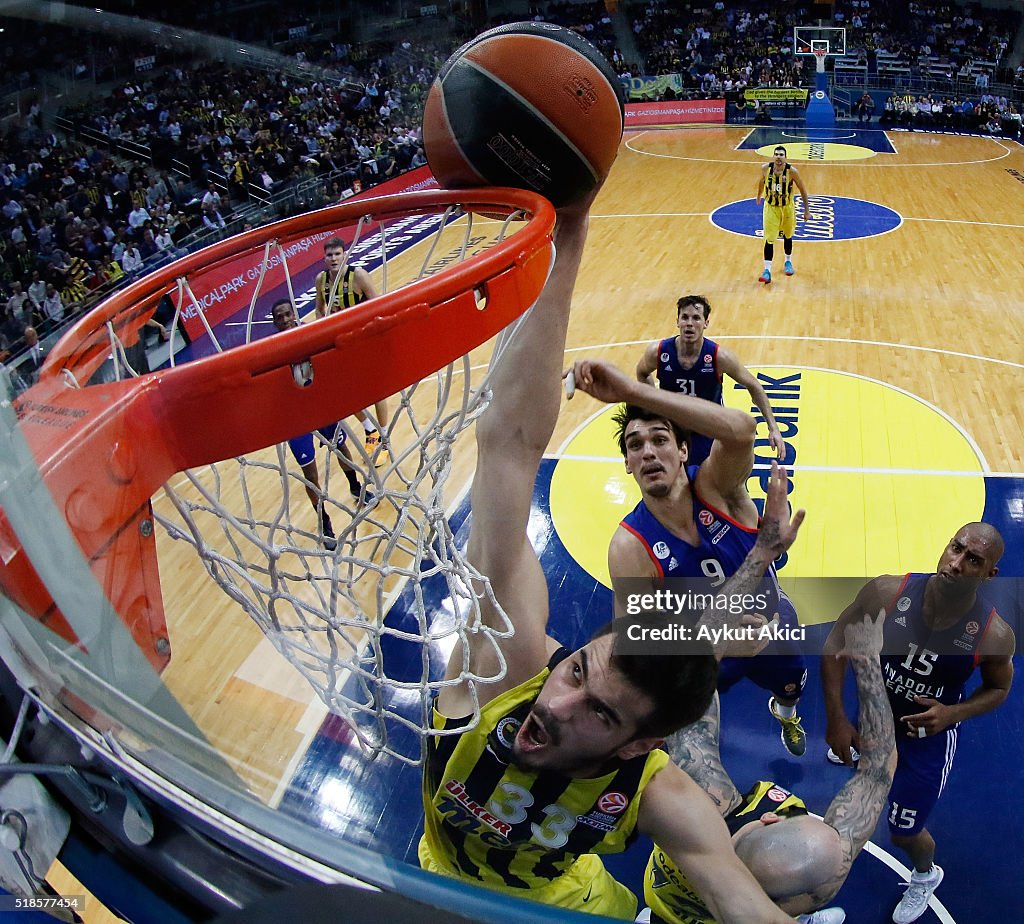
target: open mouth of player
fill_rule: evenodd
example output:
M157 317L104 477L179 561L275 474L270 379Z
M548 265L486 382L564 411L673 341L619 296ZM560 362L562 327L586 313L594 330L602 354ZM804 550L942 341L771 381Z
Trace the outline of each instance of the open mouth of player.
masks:
M517 737L517 742L521 750L528 753L539 749L551 742L551 737L536 717L531 711L521 727Z

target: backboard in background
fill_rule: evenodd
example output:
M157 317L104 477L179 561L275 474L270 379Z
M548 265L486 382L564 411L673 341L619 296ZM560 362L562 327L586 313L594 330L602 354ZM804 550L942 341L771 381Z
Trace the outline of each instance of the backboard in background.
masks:
M828 56L844 56L846 52L846 28L836 27L795 26L794 31L794 55L813 56L815 49L826 47Z

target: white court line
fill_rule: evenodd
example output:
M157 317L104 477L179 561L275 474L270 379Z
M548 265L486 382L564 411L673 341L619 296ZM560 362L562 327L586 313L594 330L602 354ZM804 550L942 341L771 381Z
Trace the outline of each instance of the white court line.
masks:
M864 846L863 850L875 857L905 880L909 880L911 876L911 870L901 863L894 857L882 848L875 845L872 841L868 841ZM956 924L955 919L938 898L933 894L928 902L941 924Z
M785 467L788 473L815 472L838 474L887 475L906 476L965 477L978 478L1023 478L1024 473L1016 472L996 472L989 470L938 470L905 468L811 465L794 464ZM553 453L545 453L544 458L549 460L597 463L607 464L611 463L620 464L624 461L620 455L591 455L568 453L559 450ZM771 464L758 463L753 466L753 470L771 471Z
M911 870L903 864L883 848L868 840L864 845L863 850L877 859L896 873L904 880L909 880L911 876ZM955 919L938 898L933 894L929 901L929 905L935 913L941 924L956 924ZM809 816L822 820L822 816L812 812L808 812Z
M815 167L892 168L967 166L996 162L1009 156L1015 152L1002 141L1011 140L977 135L949 135L948 133L922 132L921 135L947 135L951 137L971 137L994 143L1002 149L1002 153L992 157L966 161L951 161L916 163L903 163L881 162L874 158L859 161L855 160L834 160L814 161ZM700 163L714 163L729 164L749 168L753 163L763 164L763 159L758 154L758 161L697 157L651 152L634 147L632 143L646 133L642 132L624 142L625 146L634 153L644 156ZM718 127L730 127L726 122ZM878 154L885 154L889 152L874 152ZM739 144L734 150L740 150ZM740 145L744 143L745 137Z
M711 214L705 211L699 212L673 212L651 213L611 213L604 215L590 217L594 218L627 219L631 218L634 219L655 219L681 217L688 217L702 218Z
M591 216L592 219L647 219L707 217L718 231L726 231L746 238L751 235L714 224L713 213L724 206L719 206L711 211L693 212L626 213L611 213ZM993 222L923 217L921 218L904 216L889 206L884 206L899 216L902 223L910 221L957 224L1018 230L1024 229L1024 224L999 223ZM900 224L884 232L868 235L874 239L899 229ZM817 240L799 239L803 243L813 243ZM866 202L870 200L859 200Z
M930 222L972 225L986 227L998 227L1016 229L1024 228L1024 224L1020 224L1000 223L984 221L974 221L958 219L951 219L929 218L905 218L904 221Z
M808 336L759 334L757 335L720 335L715 339L755 340L759 341L772 340L804 341L819 343L837 343L886 347L933 353L1009 366L1013 368L1024 369L1024 363L1000 359L980 354L975 354L941 348L923 346L883 341L878 341L850 338L828 338ZM644 345L652 342L653 338L644 340L624 341L569 348L565 350L566 354L618 347ZM775 367L784 367L777 363Z
M799 143L836 143L844 139L857 138L858 132L852 132L841 137L817 138L806 135L793 134L781 129L780 134L785 138L791 139ZM872 152L875 153L887 153L885 152Z

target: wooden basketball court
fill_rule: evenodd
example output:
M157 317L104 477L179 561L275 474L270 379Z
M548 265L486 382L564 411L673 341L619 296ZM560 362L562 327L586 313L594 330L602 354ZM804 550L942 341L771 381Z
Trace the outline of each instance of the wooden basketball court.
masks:
M722 341L765 380L777 415L788 420L795 503L809 514L784 576L859 576L931 569L956 526L981 517L1001 528L1008 543L1003 574L1024 576L1024 449L1024 313L1021 302L1024 237L1024 147L996 138L902 132L888 135L890 152L872 150L865 133L813 138L800 128L772 128L752 140L749 126L715 126L628 132L610 178L595 205L569 332L567 363L578 356L599 356L632 371L646 342L675 334L675 301L684 294L704 294L713 306L708 336ZM320 823L323 792L305 786L336 778L345 736L322 734L327 711L310 688L231 601L214 586L187 545L160 539L161 571L173 653L163 679L255 796ZM933 826L947 879L937 894L949 907L921 918L961 924L1014 919L1003 864L1024 849L1022 797L1000 785L1024 760L1019 692L996 713L965 724L958 764ZM601 621L602 559L614 524L635 503L596 403L582 395L565 403L542 475L538 509L554 539L541 558L562 599L579 599L568 625L552 624L553 633L568 642L586 621ZM780 749L776 728L763 723L764 704L750 693L729 695L723 704L725 762L741 757L761 777L800 787L812 809L821 811L842 781L825 762L820 692L813 675L804 698L809 752L798 764ZM813 200L813 236L795 242L795 276L782 274L782 242L776 243L772 285L761 286L760 210L752 202L765 145L788 144ZM422 818L414 793L416 773L385 763L363 770L386 795L381 804L352 799L345 810L366 816L348 820L384 852L407 857ZM893 863L865 855L839 898L857 922L886 921L898 894ZM452 501L472 476L472 434L460 443L451 485ZM801 612L807 625L831 622L835 612ZM874 841L884 855L888 837L881 825Z

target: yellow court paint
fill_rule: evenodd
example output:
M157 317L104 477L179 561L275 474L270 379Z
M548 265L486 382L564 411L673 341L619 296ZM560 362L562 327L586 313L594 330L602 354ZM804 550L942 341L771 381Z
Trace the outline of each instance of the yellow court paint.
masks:
M984 466L967 436L934 407L885 383L831 370L765 367L759 371L784 437L796 454L790 503L807 510L806 522L781 574L784 585L791 577L873 576L877 574L932 570L944 545L961 524L981 518L985 499L984 478L931 472L980 472ZM627 475L612 436L611 408L606 408L585 424L563 448L551 479L550 506L553 525L570 554L593 577L608 586L607 545L619 522L640 499L633 477ZM748 393L726 380L726 401L731 407L750 408ZM768 474L755 471L747 484L753 496L764 497L759 481ZM834 618L836 613L800 613L804 623ZM758 463L769 463L767 445L757 447ZM760 423L757 437L766 444L767 430ZM827 468L823 471L802 470L807 466Z
M787 160L791 162L796 161L834 161L867 159L876 156L876 152L868 148L858 145L822 141L824 142L786 142ZM770 160L777 145L766 145L757 149L757 154Z

